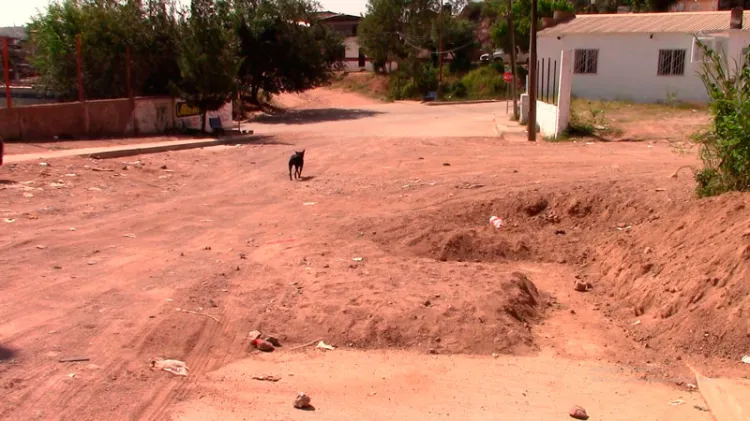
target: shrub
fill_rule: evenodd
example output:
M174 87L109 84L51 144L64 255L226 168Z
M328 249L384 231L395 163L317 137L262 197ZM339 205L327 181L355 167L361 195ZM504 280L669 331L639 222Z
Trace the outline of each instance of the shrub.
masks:
M483 66L468 73L462 77L460 82L465 86L468 96L475 99L503 97L506 93L506 84L503 79L502 73L500 73L491 66Z
M713 117L711 128L693 137L700 147L700 156L703 162L703 169L696 174L698 196L707 196L719 194L729 191L750 191L750 53L746 54L741 65L735 63L735 72L731 74L721 55L701 43L705 58L699 74L710 97L709 109Z

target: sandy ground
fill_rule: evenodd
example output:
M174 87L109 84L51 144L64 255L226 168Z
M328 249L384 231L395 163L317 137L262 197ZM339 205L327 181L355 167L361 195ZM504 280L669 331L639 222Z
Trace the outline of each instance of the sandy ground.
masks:
M697 164L693 156L678 153L667 143L530 144L503 139L503 124L489 105L426 107L415 104L374 104L363 99L350 109L385 110L358 119L337 119L348 99L322 91L323 114L297 103L297 121L288 114L247 124L258 133L257 143L103 161L73 158L0 167L0 263L5 271L0 291L0 418L31 420L379 419L387 416L414 419L488 419L502 412L512 419L565 419L572 404L585 405L593 419L711 419L699 394L690 393L692 379L683 362L688 361L703 369L736 369L736 359L691 354L678 346L682 337L668 338L667 326L689 311L664 319L644 304L640 316L633 316L631 295L612 273L606 255L632 258L611 249L618 243L643 251L640 235L650 208L664 215L682 215L691 202L693 183L689 176L668 177L680 166ZM255 329L278 336L285 346L266 356L249 348L248 332ZM191 368L187 379L150 369L150 361L157 357L181 359ZM303 181L289 182L286 162L291 151L307 149ZM314 412L295 411L290 403L299 389L313 395ZM579 195L582 205L565 215L551 213L559 201ZM746 210L725 216L720 230L747 223ZM312 348L290 349L317 339L337 346L326 355ZM593 281L593 290L581 294L572 289L576 278ZM494 230L486 220L495 213L506 219L504 229ZM260 374L281 376L279 383L250 380ZM80 363L58 362L62 357L88 357ZM742 349L741 340L728 333L733 348ZM668 269L666 247L657 264ZM550 199L537 213L539 194ZM587 224L585 208L599 218ZM657 234L666 241L679 234Z

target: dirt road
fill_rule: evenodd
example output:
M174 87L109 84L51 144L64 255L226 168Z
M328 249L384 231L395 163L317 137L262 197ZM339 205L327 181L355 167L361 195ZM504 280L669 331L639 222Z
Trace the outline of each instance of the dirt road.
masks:
M495 135L491 116L483 114L482 136L459 138L381 128L410 118L406 128L420 126L423 115L395 113L390 121L367 118L350 121L320 121L290 129L262 130L293 125L274 121L249 125L259 133L257 143L104 161L70 158L0 167L0 262L4 274L0 289L0 418L32 420L295 419L303 416L289 408L294 391L303 388L312 394L318 411L302 414L311 419L374 419L396 414L433 419L464 414L463 418L482 419L507 407L511 419L564 419L571 404L589 405L592 419L711 419L692 405L705 405L684 385L692 380L672 351L640 342L634 317L620 312L616 291L596 275L601 256L589 250L596 263L579 259L595 238L626 242L614 219L624 215L613 207L606 222L595 220L598 235L573 216L525 212L539 194L550 198L550 210L559 196L591 199L604 190L631 208L640 199L663 215L692 196L690 177L669 178L677 167L696 164L694 157L677 154L666 143L578 144L516 143ZM249 355L247 335L253 328L278 335L285 346L271 356ZM184 360L191 369L188 379L150 370L150 360L159 357ZM286 161L292 150L307 148L303 181L289 182ZM320 338L340 348L324 356L310 349L291 353L285 349ZM453 112L459 121L451 123L448 111L434 131L465 124L464 116L474 111ZM250 374L280 374L283 381L269 384L248 380ZM571 288L576 277L591 280L595 289L581 294ZM495 213L507 223L499 232L486 222ZM85 356L90 361L61 364L59 358ZM591 380L601 368L612 380ZM644 330L661 326L642 317Z

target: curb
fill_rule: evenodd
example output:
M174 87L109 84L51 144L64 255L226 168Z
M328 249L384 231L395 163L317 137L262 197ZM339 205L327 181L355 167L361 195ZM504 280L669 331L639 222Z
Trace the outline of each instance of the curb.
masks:
M425 102L424 104L427 106L434 106L455 105L470 105L475 104L494 103L505 102L505 100L476 100L472 101L441 101Z
M228 137L188 143L179 143L122 149L93 153L85 153L74 155L88 157L96 159L108 159L125 157L139 155L194 149L231 144L236 144L249 143L252 139L252 135L243 135L245 136Z

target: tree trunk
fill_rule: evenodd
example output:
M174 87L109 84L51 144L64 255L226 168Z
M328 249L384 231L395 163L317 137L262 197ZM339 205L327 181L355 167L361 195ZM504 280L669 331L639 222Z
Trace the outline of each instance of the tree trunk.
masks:
M253 103L260 106L260 102L258 98L259 92L259 85L255 84L254 83L251 87L251 98Z
M201 132L203 133L207 132L206 131L207 111L203 109L202 114Z

